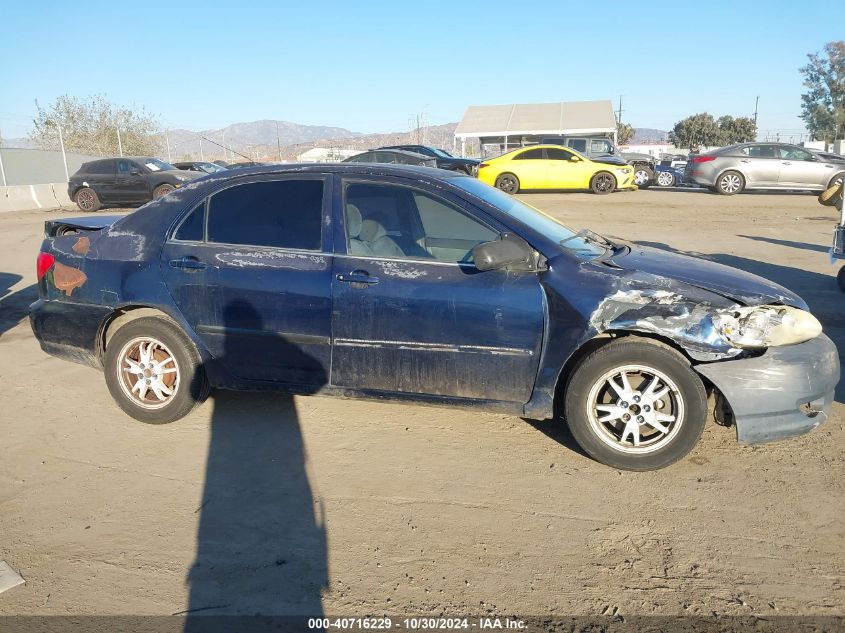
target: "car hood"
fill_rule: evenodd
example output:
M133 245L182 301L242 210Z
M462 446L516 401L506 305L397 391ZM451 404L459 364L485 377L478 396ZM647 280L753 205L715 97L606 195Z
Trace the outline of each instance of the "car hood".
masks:
M622 158L614 155L607 154L609 155L604 155L593 157L590 159L592 162L606 164L617 165L621 166L629 164Z
M762 277L728 266L700 258L625 242L626 252L612 257L608 261L624 270L644 272L653 275L676 280L723 296L729 299L745 305L784 304L807 310L807 306L801 297L787 289Z

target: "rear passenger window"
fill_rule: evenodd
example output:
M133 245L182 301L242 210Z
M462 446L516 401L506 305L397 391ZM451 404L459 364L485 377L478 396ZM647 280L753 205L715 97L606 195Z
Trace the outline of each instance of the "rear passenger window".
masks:
M209 242L263 246L309 250L319 250L321 245L322 210L323 202L323 181L314 179L257 182L233 186L215 194L209 199L207 237Z
M177 229L174 235L174 239L182 241L202 241L204 236L205 212L205 201L192 210Z

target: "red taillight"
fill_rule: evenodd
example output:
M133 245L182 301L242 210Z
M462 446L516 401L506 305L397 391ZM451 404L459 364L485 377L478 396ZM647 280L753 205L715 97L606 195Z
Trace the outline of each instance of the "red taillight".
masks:
M37 258L37 278L39 282L55 263L55 257L48 253L40 252Z
M702 156L696 156L692 157L691 161L693 164L709 162L715 160L717 156L700 155Z
M489 165L489 163L483 163L483 162L478 165L478 169L479 169L490 166Z

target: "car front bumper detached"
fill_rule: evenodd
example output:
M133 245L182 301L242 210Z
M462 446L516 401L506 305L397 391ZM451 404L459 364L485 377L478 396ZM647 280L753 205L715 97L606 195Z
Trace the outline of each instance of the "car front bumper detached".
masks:
M715 385L730 405L735 419L738 442L745 444L753 444L774 441L808 433L827 420L834 398L834 390L840 378L840 366L837 348L827 336L822 335L800 344L768 348L761 356L698 365L694 368Z

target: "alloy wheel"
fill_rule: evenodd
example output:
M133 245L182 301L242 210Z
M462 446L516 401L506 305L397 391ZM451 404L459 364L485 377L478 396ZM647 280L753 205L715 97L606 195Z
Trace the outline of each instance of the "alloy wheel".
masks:
M667 187L674 185L674 177L671 173L667 172L660 172L657 177L657 181L660 186Z
M76 201L79 207L84 211L89 211L93 209L95 205L93 193L88 190L83 190L78 193L76 197Z
M732 194L740 191L742 184L741 178L735 174L725 174L720 180L720 188L726 193Z
M125 394L139 406L149 409L158 409L167 405L179 389L180 369L175 357L169 349L160 341L151 337L137 337L126 343L119 354L116 369L118 381Z
M587 412L590 425L596 436L605 444L618 451L629 454L648 453L662 449L676 437L684 421L685 403L678 387L669 376L651 367L644 365L624 365L604 373L593 385L587 398Z

